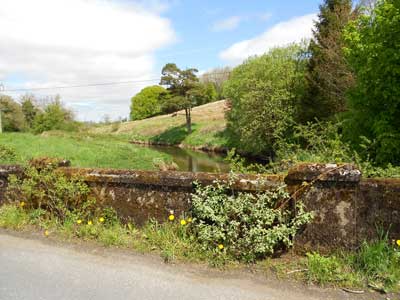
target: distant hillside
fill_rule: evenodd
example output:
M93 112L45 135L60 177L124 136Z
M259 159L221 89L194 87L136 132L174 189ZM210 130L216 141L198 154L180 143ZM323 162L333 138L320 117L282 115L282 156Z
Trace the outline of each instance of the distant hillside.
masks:
M226 127L225 115L226 107L226 101L222 100L193 108L192 113L193 133L188 136L185 126L185 111L179 111L177 115L171 114L159 116L138 121L125 122L118 125L109 125L93 129L92 132L99 134L114 134L126 137L131 140L147 142L171 144L180 144L184 146L190 146L197 147L201 146L218 147L222 147L226 146L226 139L224 135L224 131Z

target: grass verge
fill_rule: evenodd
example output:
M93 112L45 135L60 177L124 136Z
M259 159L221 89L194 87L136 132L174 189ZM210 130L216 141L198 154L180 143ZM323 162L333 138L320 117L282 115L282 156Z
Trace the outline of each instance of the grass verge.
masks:
M0 228L16 230L39 230L46 236L69 240L73 239L90 240L108 247L120 247L129 248L144 253L150 252L159 254L166 262L178 261L200 263L205 262L214 267L231 267L243 265L227 255L225 251L217 248L213 251L203 249L189 233L187 229L188 224L183 225L177 220L160 224L156 222L150 222L142 228L137 228L131 224L124 225L118 222L100 219L96 220L80 220L75 217L70 217L63 223L51 218L41 209L29 210L13 205L5 205L0 208ZM383 293L400 291L400 245L396 245L389 242L385 235L380 240L370 243L364 243L357 252L347 253L340 253L335 255L323 256L317 253L309 253L304 257L290 255L279 259L271 258L263 260L249 266L256 271L261 271L270 274L271 271L279 277L290 278L323 286L332 286L353 289L362 289L371 288Z

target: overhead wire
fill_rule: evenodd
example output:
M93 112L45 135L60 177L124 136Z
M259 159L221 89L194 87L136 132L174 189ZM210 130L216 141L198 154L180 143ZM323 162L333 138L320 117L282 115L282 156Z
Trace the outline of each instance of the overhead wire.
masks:
M91 84L81 84L65 86L42 87L34 88L23 88L5 89L3 84L2 87L3 87L0 91L1 92L28 92L30 91L49 90L63 89L78 88L88 87L107 86L125 84L140 83L153 82L161 80L158 78L153 78L155 79L139 80L120 81L112 82L95 83ZM230 74L230 72L221 72L217 73L210 73L210 76L221 75Z

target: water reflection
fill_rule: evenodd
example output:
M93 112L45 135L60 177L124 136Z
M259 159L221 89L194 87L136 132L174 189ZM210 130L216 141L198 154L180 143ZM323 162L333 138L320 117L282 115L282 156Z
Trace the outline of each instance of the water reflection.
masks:
M229 172L230 168L228 163L224 161L224 155L213 153L209 153L184 149L177 147L153 146L148 146L150 148L169 155L172 157L174 162L178 165L180 171L201 172L225 173Z

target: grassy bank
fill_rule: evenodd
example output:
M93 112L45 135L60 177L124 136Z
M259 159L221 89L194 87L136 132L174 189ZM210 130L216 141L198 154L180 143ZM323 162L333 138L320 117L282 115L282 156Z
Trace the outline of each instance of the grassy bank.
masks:
M179 111L175 117L173 114L159 116L138 121L129 122L105 126L93 129L92 132L96 134L111 134L119 136L125 139L132 140L172 144L181 144L185 146L192 147L206 146L213 147L222 147L227 146L227 140L224 134L226 126L226 122L224 117L225 113L225 101L222 100L193 108L192 114L193 130L192 134L187 134L185 124L185 115L184 111Z
M6 133L0 134L0 145L4 145L12 148L16 154L16 163L22 163L32 158L44 156L62 158L70 160L73 166L86 167L119 168L117 169L133 169L154 170L153 160L172 160L169 156L147 148L136 146L120 140L115 137L87 135L79 133L75 133L53 132L48 134L34 135L27 133Z

